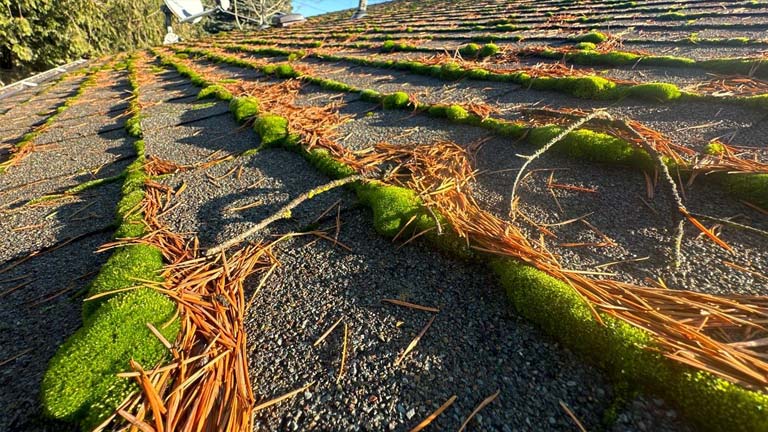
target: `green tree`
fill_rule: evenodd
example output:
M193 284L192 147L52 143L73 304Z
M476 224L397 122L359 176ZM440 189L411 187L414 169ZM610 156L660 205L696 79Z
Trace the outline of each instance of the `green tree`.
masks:
M165 33L164 18L160 8L163 0L0 0L0 65L4 68L17 68L29 70L42 70L86 56L95 56L110 52L133 49L161 43ZM185 36L193 35L199 30L191 25L176 25L176 32Z

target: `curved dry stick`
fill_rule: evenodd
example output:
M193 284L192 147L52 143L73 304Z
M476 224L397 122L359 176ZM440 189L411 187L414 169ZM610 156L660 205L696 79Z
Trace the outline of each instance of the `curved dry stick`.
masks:
M581 118L567 127L545 145L530 156L523 156L526 160L525 162L519 170L514 182L513 185L510 201L510 210L509 214L510 218L514 219L515 213L515 196L518 185L527 166L547 151L554 145L560 141L573 131L592 119L598 117L610 117L604 110L600 109L601 110L596 110L586 116Z
M330 182L310 190L300 195L283 207L277 212L263 220L253 227L235 237L207 250L205 256L209 257L214 256L227 249L243 241L250 236L278 220L289 218L291 214L291 210L303 202L315 196L332 189L357 181L365 181L370 179L362 175L354 175Z

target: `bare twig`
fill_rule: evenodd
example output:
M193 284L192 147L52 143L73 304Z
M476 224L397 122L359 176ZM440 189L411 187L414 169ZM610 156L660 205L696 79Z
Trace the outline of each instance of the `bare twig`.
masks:
M604 110L596 110L591 113L581 118L564 129L561 132L533 154L525 157L526 160L518 172L513 185L510 201L510 210L509 214L510 218L514 219L515 211L515 201L516 191L519 183L527 166L572 132L587 122L597 117L610 117Z
M362 175L355 175L327 183L323 185L310 190L298 196L271 216L263 220L255 226L235 237L207 250L205 254L208 257L212 257L229 248L240 243L252 235L278 220L291 217L291 210L303 202L329 190L357 181L364 181L370 179Z

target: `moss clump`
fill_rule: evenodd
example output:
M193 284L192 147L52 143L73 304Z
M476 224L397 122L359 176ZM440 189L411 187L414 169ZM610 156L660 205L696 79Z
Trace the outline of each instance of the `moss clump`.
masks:
M210 85L200 90L197 96L198 100L202 99L211 98L227 101L232 100L233 96L227 89L222 86L218 85Z
M489 80L492 74L487 70L480 68L474 68L466 71L466 75L469 79L480 80Z
M419 214L422 207L417 194L412 190L393 186L389 186L376 182L369 182L360 186L357 190L358 197L362 203L370 207L374 215L374 227L380 234L391 237L397 234L405 223L409 221L412 216Z
M722 182L731 193L739 198L752 203L764 209L768 209L768 174L718 174L716 177Z
M645 84L639 84L628 88L627 93L629 96L641 99L665 102L677 99L681 97L682 93L676 85L667 83L649 83Z
M319 85L321 88L332 91L345 92L352 92L356 90L356 89L342 82L337 81L328 79L316 78L307 78L308 80L314 83Z
M580 35L571 38L572 41L577 42L589 42L594 44L598 44L603 42L608 39L606 35L600 32L596 31L590 31L590 32Z
M135 115L128 119L125 123L125 128L128 134L133 137L137 137L137 138L142 136L142 131L140 123L142 122L140 116Z
M178 319L167 326L176 311L175 303L165 296L151 289L141 288L113 298L102 305L84 324L80 329L61 346L51 361L42 382L41 396L44 413L53 418L70 421L80 421L84 430L89 430L112 413L116 408L137 386L130 380L117 377L116 373L129 370L128 362L130 358L149 368L168 357L168 351L146 325L151 322L168 340L174 340L179 329Z
M259 103L258 98L247 96L245 97L241 97L235 98L230 101L229 107L238 122L242 122L248 118L256 116L259 111Z
M479 57L482 58L490 57L496 55L500 50L500 49L497 44L489 43L483 46L478 54Z
M410 103L410 99L407 93L403 92L396 92L385 96L382 102L384 109L402 109L407 107Z
M384 100L380 92L373 90L367 89L360 92L360 96L361 100L369 102L380 103Z
M433 117L440 118L447 118L447 111L449 106L442 104L434 104L427 109L427 114Z
M461 66L456 63L450 62L442 65L439 70L440 72L440 78L453 81L464 77L465 72Z
M137 279L148 280L159 280L158 276L163 266L162 254L160 250L152 246L137 244L119 248L114 252L103 266L89 287L88 297L131 287L137 285ZM96 300L85 302L83 306L83 313L84 321L93 315L101 304L110 297L103 297Z
M386 40L382 45L381 50L387 52L391 52L395 50L396 43L392 40Z
M278 115L268 114L259 117L254 124L254 130L260 137L262 147L269 147L279 145L288 137L288 120Z
M402 51L400 52L415 51L419 51L418 47L410 45L403 43L396 43L391 40L387 40L382 44L381 51L384 52L395 52Z
M576 50L577 49L589 51L593 50L596 48L596 44L591 42L580 42L575 45Z
M684 13L678 12L674 11L676 12L668 12L658 16L657 19L661 21L678 21L687 20L688 16Z
M481 48L479 44L473 43L469 43L459 49L459 53L464 57L469 58L473 58L477 56Z
M570 133L552 148L574 158L604 163L629 165L645 169L652 167L653 163L648 154L625 141L608 135L584 129L581 129ZM557 126L552 125L534 128L529 131L528 139L533 145L542 146L548 143L563 130Z
M312 151L306 152L305 158L317 169L325 175L334 179L339 179L350 176L355 174L355 170L332 157L328 151L324 149L313 149Z
M539 90L556 90L568 93L578 98L593 99L611 99L614 95L613 91L616 87L615 83L604 78L595 76L589 76L587 77L540 77L531 79L530 84L531 88Z
M299 73L293 69L292 65L286 64L280 64L275 68L274 72L277 77L282 78L291 78L298 77Z
M722 155L725 151L725 148L723 144L718 142L710 142L705 146L704 151L705 154L716 156Z
M445 115L449 120L461 122L466 120L469 118L469 114L466 109L458 105L451 105L445 109Z
M491 118L487 118L480 121L480 126L495 132L498 135L518 138L522 137L527 133L528 129L526 126L498 119Z

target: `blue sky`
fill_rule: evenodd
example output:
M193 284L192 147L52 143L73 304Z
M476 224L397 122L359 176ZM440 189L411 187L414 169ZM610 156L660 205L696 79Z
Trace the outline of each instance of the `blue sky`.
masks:
M293 12L302 14L305 16L311 16L339 10L355 8L358 6L358 0L292 0ZM375 4L383 3L389 0L369 0L368 2L369 6Z

